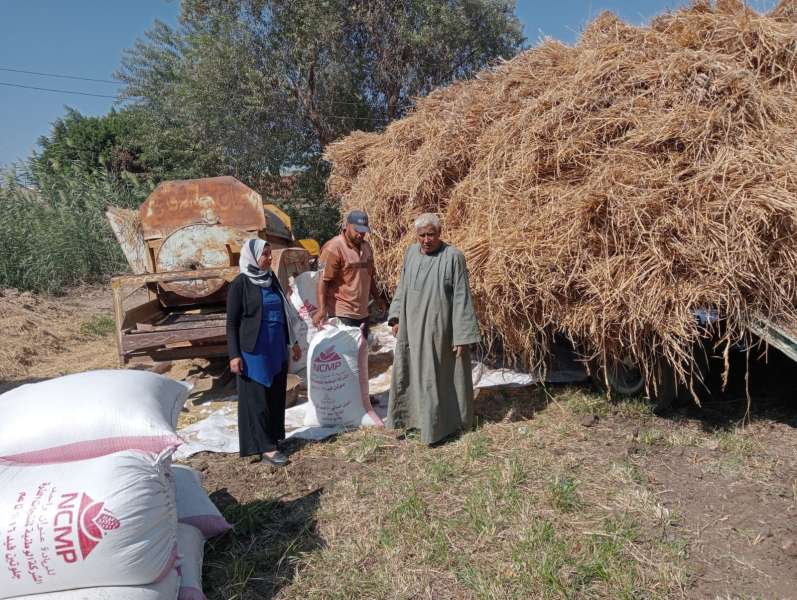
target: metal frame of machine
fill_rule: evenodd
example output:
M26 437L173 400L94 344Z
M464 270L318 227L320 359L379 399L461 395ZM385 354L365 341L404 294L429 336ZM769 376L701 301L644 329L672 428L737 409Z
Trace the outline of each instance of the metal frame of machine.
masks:
M226 286L240 273L237 264L244 239L256 236L272 243L272 268L284 289L288 290L289 278L310 269L311 253L316 252L318 244L311 240L296 241L293 236L290 218L274 205L264 204L260 195L231 176L193 180L161 182L136 212L110 207L106 214L134 274L115 277L111 281L119 361L122 366L132 361L165 361L186 358L221 356L226 354Z

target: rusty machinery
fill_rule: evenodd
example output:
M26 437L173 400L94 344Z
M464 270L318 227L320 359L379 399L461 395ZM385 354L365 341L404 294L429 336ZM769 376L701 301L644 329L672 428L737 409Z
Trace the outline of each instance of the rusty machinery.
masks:
M240 249L244 240L257 236L271 242L273 257L272 268L286 290L289 277L308 270L312 256L318 252L318 244L313 240L294 240L290 218L276 206L263 203L260 195L233 177L217 177L193 180L170 181L159 184L137 211L109 207L106 214L134 274L113 277L112 282L117 345L121 364L139 360L161 360L226 355L225 308L227 285L237 274Z

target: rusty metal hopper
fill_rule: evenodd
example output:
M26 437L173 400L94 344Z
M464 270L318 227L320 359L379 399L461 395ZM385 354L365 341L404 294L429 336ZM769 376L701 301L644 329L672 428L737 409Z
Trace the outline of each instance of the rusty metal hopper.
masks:
M194 224L219 225L243 231L257 232L266 229L266 222L261 195L232 177L227 176L190 180L161 182L140 207L139 212L142 231L145 241L164 238L177 229Z

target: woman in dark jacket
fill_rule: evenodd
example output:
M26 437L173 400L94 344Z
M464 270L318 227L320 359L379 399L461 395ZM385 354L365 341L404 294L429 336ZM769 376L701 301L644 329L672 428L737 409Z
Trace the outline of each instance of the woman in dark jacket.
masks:
M227 304L227 337L231 371L237 375L238 391L238 416L240 457L259 455L265 460L280 467L288 463L287 458L278 448L278 443L285 438L285 402L289 357L287 349L291 348L294 360L301 359L301 350L294 338L292 327L298 315L286 298L277 278L271 270L271 248L265 240L254 238L246 241L241 250L240 265L241 273L230 285Z

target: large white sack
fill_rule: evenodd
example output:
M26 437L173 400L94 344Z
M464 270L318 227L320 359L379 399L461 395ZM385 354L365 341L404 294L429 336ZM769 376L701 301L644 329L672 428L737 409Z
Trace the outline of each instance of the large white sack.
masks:
M305 414L305 425L329 427L340 426L349 427L383 425L381 420L372 408L368 393L367 354L366 341L360 328L344 326L339 319L333 318L313 337L308 350L307 360L309 404Z
M168 575L160 582L144 586L116 586L78 589L15 597L14 600L178 600L181 580L176 569L171 569Z
M305 369L308 348L311 340L318 330L312 323L312 317L318 309L317 287L319 271L308 271L291 278L291 293L288 299L299 315L300 319L293 323L293 333L302 351L302 357L299 361L295 361L291 358L290 373L298 373Z
M180 570L181 579L178 600L207 600L203 592L202 581L202 571L204 552L205 538L200 530L190 525L179 523L178 528L178 551L180 558Z
M0 465L0 537L2 564L0 571L0 598L88 587L134 585L148 585L167 576L176 561L177 515L174 486L169 475L170 451L157 455L136 451L126 451L73 463L52 465Z
M130 370L99 370L75 374L18 387L0 396L0 461L37 464L81 460L128 449L138 449L158 453L169 447L175 447L181 443L175 432L177 419L190 390L189 385L149 372Z
M175 482L178 522L191 525L201 531L206 540L227 531L232 527L222 515L210 499L202 484L200 473L189 467L180 465L172 465L172 475Z

